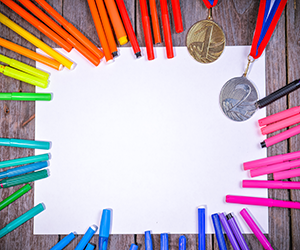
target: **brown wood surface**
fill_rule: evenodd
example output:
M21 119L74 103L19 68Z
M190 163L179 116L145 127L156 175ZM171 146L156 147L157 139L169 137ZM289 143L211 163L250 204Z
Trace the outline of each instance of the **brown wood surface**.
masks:
M266 49L266 90L267 94L300 77L300 62L299 58L300 50L300 0L289 0L272 37ZM223 29L226 35L226 45L251 45L259 4L259 0L219 0L218 4L213 10L213 18ZM268 238L275 250L300 249L300 211L280 208L269 208L269 233ZM22 124L35 113L35 102L0 101L0 122L1 126L0 137L27 139L34 139L35 124L34 120L22 127ZM0 250L8 250L49 249L66 235L33 235L33 220L30 220L0 240ZM100 45L86 0L47 0L51 5L95 44ZM192 24L207 17L207 10L201 0L181 0L181 6L183 18L184 32L180 34L175 33L173 18L171 13L172 38L174 46L185 46L185 39L187 31ZM32 208L34 203L33 189L0 212L0 228ZM144 250L144 236L142 231L139 235L112 235L109 240L108 250L128 250L132 242L139 245L139 249ZM140 46L145 46L139 4L139 0L124 0L125 4L137 36ZM57 45L0 2L0 12L4 14L52 47L57 47ZM299 90L277 101L267 107L267 114L270 115L295 106L300 105ZM35 88L30 85L7 77L0 74L0 92L15 92L19 91L34 92ZM300 134L268 148L268 156L300 150ZM34 150L4 147L0 147L0 161L33 155ZM30 49L35 50L34 46L0 23L0 37L4 38ZM290 190L269 190L269 198L300 201L300 191ZM1 47L0 53L34 66L35 62L25 57ZM256 250L263 249L254 235L245 235L246 240L250 248ZM187 235L187 250L197 250L197 235ZM214 235L207 235L207 249L218 249L217 242ZM178 234L170 234L169 250L178 249ZM0 190L0 200L2 200L17 190L19 186ZM154 250L160 249L159 235L153 235ZM64 249L74 249L82 236L78 235L74 241ZM98 236L94 236L91 241L97 246ZM156 0L158 9L160 11L160 1ZM226 237L228 249L232 249ZM294 181L300 181L300 178L293 178ZM268 179L273 179L271 174Z

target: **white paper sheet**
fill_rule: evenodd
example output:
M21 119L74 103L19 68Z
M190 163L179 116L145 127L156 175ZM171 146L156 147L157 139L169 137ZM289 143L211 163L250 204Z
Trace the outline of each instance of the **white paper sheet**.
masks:
M226 204L224 200L226 194L262 197L267 197L267 189L241 189L241 180L249 178L248 173L242 170L241 164L246 161L266 157L266 150L260 148L259 143L264 140L259 131L257 120L265 116L265 110L258 110L252 118L245 122L233 122L224 115L219 106L219 94L222 87L230 78L242 75L247 62L247 56L250 50L250 46L227 47L221 57L213 64L204 65L192 60L185 47L176 47L176 57L170 60L166 59L164 48L156 48L157 59L148 62L145 57L135 60L131 48L120 48L120 55L113 64L107 65L103 63L96 68L74 50L69 54L59 51L78 64L75 70L58 72L40 64L36 66L51 73L51 82L47 90L37 89L37 92L49 92L54 94L52 102L36 102L36 140L52 141L50 168L51 176L47 179L35 182L35 203L44 202L47 208L44 212L35 218L34 234L67 234L72 231L83 234L90 225L95 224L99 225L101 212L105 208L113 209L112 233L119 234L144 233L145 229L157 233L167 232L174 233L197 233L197 206L207 205L207 233L214 233L210 215L219 212L234 212L244 232L250 232L238 213L245 205ZM260 97L265 97L265 55L255 62L247 77L257 86ZM263 207L247 206L265 231L268 232L268 209ZM37 149L36 154L46 153Z

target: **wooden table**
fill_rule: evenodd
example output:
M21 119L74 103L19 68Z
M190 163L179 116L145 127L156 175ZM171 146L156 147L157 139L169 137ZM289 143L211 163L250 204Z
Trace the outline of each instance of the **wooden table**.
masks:
M266 90L267 94L300 77L300 61L299 57L300 49L300 0L289 0L286 7L266 49ZM224 30L226 37L226 45L234 46L251 44L256 22L259 4L259 0L220 0L218 4L213 10L213 18ZM296 210L277 208L269 208L269 233L268 238L275 250L300 249L300 212ZM35 139L35 124L33 120L24 126L23 123L29 119L35 112L35 102L0 101L0 137L10 138ZM59 241L65 235L33 235L33 219L17 229L0 239L0 250L6 250L49 249ZM61 14L99 47L100 45L86 0L46 0ZM208 12L201 0L181 0L184 28L184 32L180 34L175 33L173 20L170 16L172 31L173 45L178 46L185 46L185 39L187 31L192 24L207 17ZM32 208L34 204L33 190L31 191L0 212L0 228ZM109 241L108 250L128 250L132 242L138 244L140 250L144 250L144 236L142 231L139 235L112 235ZM145 46L138 0L124 0L140 45ZM51 46L58 47L51 41L23 19L0 2L0 11L21 26ZM277 101L267 107L267 114L270 115L295 106L300 105L299 90ZM0 74L0 86L1 92L34 92L35 88L28 84L6 77ZM287 140L268 148L268 156L300 150L300 135ZM34 150L4 147L0 147L0 161L29 156L34 154ZM0 23L0 37L4 38L35 51L34 46ZM282 200L300 201L300 192L292 190L269 190L269 197ZM34 66L35 62L11 51L0 47L0 53ZM253 235L246 235L246 239L251 249L258 250L263 248ZM197 249L197 235L187 235L188 250ZM207 249L218 249L215 235L207 235ZM2 200L17 190L19 186L0 190L0 200ZM171 234L169 238L170 250L178 249L178 235ZM153 235L154 249L158 250L160 246L159 235ZM81 237L80 235L65 249L74 249ZM93 236L92 242L97 244L99 236ZM157 0L158 9L160 9L159 1ZM292 178L294 182L300 178ZM227 238L227 246L230 246Z

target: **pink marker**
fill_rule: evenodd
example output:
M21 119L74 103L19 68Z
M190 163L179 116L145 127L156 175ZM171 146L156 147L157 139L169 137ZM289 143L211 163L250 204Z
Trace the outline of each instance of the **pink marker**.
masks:
M258 120L259 126L264 126L287 118L298 114L300 113L300 106L298 106L289 109L272 115Z
M247 211L246 209L242 209L240 213L243 218L259 241L266 250L273 250L273 249L270 243L266 238L262 232L254 221L250 215Z
M261 167L270 165L287 161L295 159L300 158L300 151L298 151L294 152L280 155L273 156L256 160L243 163L244 170L247 170Z
M269 125L262 128L261 129L262 134L265 135L281 129L291 126L300 122L300 114L298 114L293 116L292 116L288 118L274 123Z
M291 178L300 176L300 168L298 168L296 169L291 170L275 173L273 174L274 180L279 180Z
M293 160L295 161L291 161L275 164L269 166L263 167L256 169L251 169L250 172L250 176L253 177L274 173L293 168L298 167L300 166L300 160Z
M299 125L295 127L294 127L272 137L268 138L262 142L261 141L261 146L262 148L271 146L286 139L287 139L300 133L300 125Z
M226 202L229 203L233 203L251 205L263 206L272 207L278 207L289 208L300 209L300 202L296 202L279 200L275 200L268 198L247 197L245 196L237 196L227 195L226 198Z
M242 183L242 187L245 188L259 188L278 189L300 189L300 182L282 181L276 181L258 180L243 180Z

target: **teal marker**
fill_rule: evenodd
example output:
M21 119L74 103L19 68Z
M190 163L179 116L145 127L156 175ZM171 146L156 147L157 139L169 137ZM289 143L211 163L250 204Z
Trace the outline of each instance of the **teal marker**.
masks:
M39 155L26 157L15 159L4 161L0 162L0 168L4 168L21 165L27 164L44 161L48 161L50 157L51 156L47 153L45 154Z
M50 142L44 141L26 140L18 139L0 138L0 146L8 146L12 147L29 148L38 149L49 150L50 148Z

